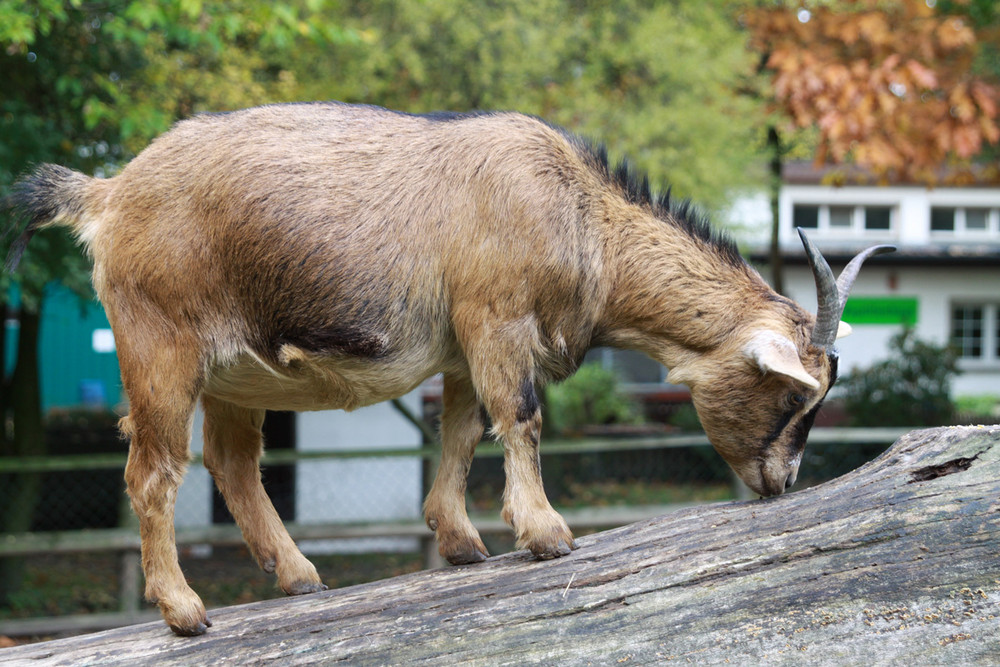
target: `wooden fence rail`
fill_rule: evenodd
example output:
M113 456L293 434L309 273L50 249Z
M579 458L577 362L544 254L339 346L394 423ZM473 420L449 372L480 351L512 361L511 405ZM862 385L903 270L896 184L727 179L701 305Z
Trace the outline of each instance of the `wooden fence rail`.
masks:
M689 434L618 438L549 439L542 447L542 456L604 452L695 447L709 447L710 443L704 434ZM116 454L93 454L35 457L0 457L0 474L16 474L36 472L61 472L124 468L127 457L126 453ZM439 447L425 447L419 448L345 449L329 450L267 450L261 462L265 465L290 464L308 460L395 457L417 457L434 460L441 455ZM878 428L816 428L811 431L809 442L814 445L842 444L853 445L891 443L909 429L901 427ZM476 449L476 457L499 457L503 455L503 448L486 446ZM202 463L201 455L194 455L191 463Z

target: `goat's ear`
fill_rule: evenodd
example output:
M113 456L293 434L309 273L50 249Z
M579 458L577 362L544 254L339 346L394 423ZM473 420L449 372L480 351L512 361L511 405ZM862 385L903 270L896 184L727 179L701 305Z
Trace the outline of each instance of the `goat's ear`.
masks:
M800 360L797 348L791 340L784 336L769 330L759 330L754 333L749 341L743 348L743 354L763 371L778 373L796 380L813 389L819 388L819 382L807 373Z
M850 335L853 331L852 327L847 323L843 321L840 321L838 327L836 339L839 339Z

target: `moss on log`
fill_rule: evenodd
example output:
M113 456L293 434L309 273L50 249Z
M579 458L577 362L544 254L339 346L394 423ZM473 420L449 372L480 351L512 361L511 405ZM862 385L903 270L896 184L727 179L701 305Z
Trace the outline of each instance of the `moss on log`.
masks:
M244 665L275 661L281 664L542 664L719 663L994 664L1000 661L1000 426L931 429L907 434L878 459L832 482L777 498L702 506L579 539L579 549L566 558L537 563L524 552L495 557L482 564L428 571L346 589L214 610L209 634L198 638L176 638L161 622L0 651L0 662L17 664Z

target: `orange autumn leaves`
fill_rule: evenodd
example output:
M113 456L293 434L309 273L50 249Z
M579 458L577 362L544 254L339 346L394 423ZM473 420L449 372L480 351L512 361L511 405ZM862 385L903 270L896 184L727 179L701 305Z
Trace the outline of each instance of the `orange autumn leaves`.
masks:
M853 161L885 180L892 178L931 182L939 180L943 165L965 164L989 143L1000 143L998 120L1000 90L996 82L974 74L973 63L984 35L978 33L965 17L937 15L924 1L848 0L811 10L779 7L748 9L743 16L754 47L765 56L764 65L771 75L774 104L800 127L816 126L820 132L816 156L817 163Z

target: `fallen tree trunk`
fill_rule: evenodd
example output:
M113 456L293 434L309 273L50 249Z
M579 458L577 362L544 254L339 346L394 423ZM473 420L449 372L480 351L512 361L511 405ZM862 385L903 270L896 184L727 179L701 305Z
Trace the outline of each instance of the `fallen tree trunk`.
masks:
M979 664L1000 662L1000 426L931 429L907 434L879 459L830 483L777 498L703 506L580 539L578 551L556 561L536 562L523 552L498 557L481 564L422 572L351 588L214 610L209 634L196 638L177 638L160 622L0 651L0 662L19 664L207 664L308 663L393 664L434 663L515 664L645 663L672 660L701 663L814 662L889 664Z

